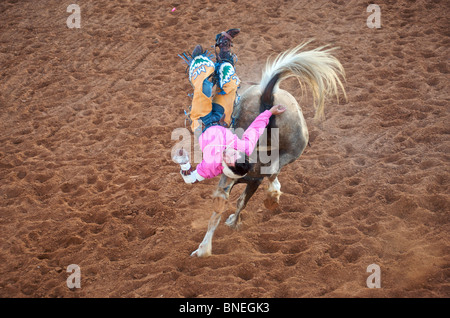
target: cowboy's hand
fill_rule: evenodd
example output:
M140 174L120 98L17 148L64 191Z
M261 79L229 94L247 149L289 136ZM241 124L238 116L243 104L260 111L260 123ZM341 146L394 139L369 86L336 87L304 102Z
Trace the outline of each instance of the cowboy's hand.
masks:
M270 110L271 111L273 115L277 115L283 113L285 110L286 112L286 107L282 105L277 105L273 106Z
M195 175L191 174L187 174L187 175L182 174L183 180L184 178L185 183L190 184L195 183L197 181Z
M181 165L181 168L180 173L184 176L190 175L194 170L193 169L190 165L189 163L185 165ZM187 166L188 164L189 166L189 167Z

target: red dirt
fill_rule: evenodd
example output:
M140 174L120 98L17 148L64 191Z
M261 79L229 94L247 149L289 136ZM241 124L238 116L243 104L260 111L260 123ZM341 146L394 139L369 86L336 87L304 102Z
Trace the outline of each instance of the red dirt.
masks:
M228 1L220 6L208 1L193 1L189 4L160 1L76 1L81 7L81 29L69 29L66 24L68 2L52 0L32 1L3 0L0 6L0 122L0 297L449 297L449 150L449 1L381 1L381 29L369 29L366 24L368 1ZM215 233L212 257L200 259L189 256L202 240L212 210L211 197L219 178L186 186L170 156L172 130L184 126L183 110L189 105L191 89L178 54L199 44L212 46L215 34L232 27L242 28L233 48L238 55L237 72L244 84L257 81L267 57L293 47L310 38L317 39L308 48L329 44L341 48L334 53L346 69L348 102L337 104L333 99L326 103L326 119L321 126L315 125L309 97L303 97L296 81L287 81L281 85L299 99L310 129L311 143L301 158L284 169L279 177L283 193L278 210L268 211L263 206L265 182L244 210L241 229L235 232L222 224ZM66 284L68 265L77 263L81 269L81 288L70 290ZM381 289L368 289L366 267L377 263L381 270ZM228 214L232 212L243 185L232 192Z

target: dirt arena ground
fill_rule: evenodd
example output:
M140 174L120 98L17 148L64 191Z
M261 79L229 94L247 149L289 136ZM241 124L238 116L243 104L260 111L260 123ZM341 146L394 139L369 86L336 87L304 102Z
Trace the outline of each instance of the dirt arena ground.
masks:
M280 1L247 0L217 1L51 0L4 0L0 5L0 297L311 297L450 297L449 206L450 145L449 86L449 1L372 1L381 7L381 28L369 28L366 23L370 1ZM312 141L300 159L285 168L279 176L283 192L278 210L270 211L264 208L266 181L245 208L239 232L221 225L214 236L213 256L203 259L189 257L203 238L212 211L211 200L218 178L191 186L184 183L169 153L176 142L170 138L173 130L184 126L184 110L190 103L191 88L178 54L197 45L213 46L215 33L234 27L242 28L233 50L238 55L237 72L243 82L242 92L249 82L258 82L266 59L309 39L316 39L308 48L329 44L340 48L334 53L346 69L348 102L327 101L325 121L320 125L314 124L310 95L302 96L296 80L288 80L281 85L295 96L304 109ZM77 264L81 271L81 288L69 289L66 283L68 265ZM81 28L67 28L68 6L74 2L81 8ZM366 285L369 264L380 265L381 288L370 289ZM232 213L243 186L234 188L227 213Z

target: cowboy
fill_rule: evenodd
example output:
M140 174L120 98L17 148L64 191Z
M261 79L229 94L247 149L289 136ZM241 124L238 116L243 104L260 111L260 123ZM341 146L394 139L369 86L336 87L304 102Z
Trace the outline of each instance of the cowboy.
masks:
M287 109L280 105L273 106L270 110L262 112L252 123L240 138L229 130L234 103L240 82L234 67L236 56L231 53L232 39L241 31L238 29L231 29L216 35L216 63L212 62L210 54L197 44L190 56L184 52L182 57L188 65L189 80L194 88L194 92L191 110L189 116L192 122L191 128L195 135L199 135L199 144L203 154L203 160L194 170L189 163L187 153L181 149L174 158L181 166L181 174L186 183L192 183L206 179L212 178L223 173L230 178L242 178L251 170L252 165L249 161L249 157L252 153L271 116L283 113ZM216 84L216 93L213 97L212 88Z

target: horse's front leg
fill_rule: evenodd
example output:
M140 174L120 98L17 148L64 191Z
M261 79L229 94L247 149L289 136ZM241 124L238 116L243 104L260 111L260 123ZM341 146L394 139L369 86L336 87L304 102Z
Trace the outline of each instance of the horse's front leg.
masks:
M191 253L191 256L204 257L209 257L212 253L212 239L215 231L220 222L223 213L226 209L226 204L231 190L236 180L223 176L220 181L217 189L213 195L213 204L214 210L209 222L207 231L203 240L200 244L197 250Z
M212 240L214 232L220 222L221 217L221 213L219 213L213 212L213 214L208 224L208 229L205 236L203 240L200 244L198 248L198 249L191 253L191 256L203 257L207 257L211 255L212 253Z

